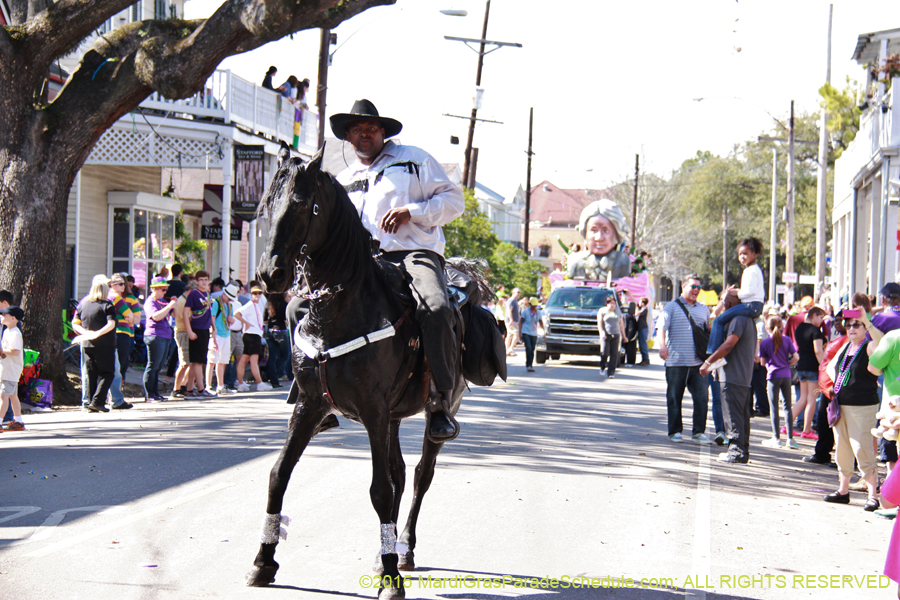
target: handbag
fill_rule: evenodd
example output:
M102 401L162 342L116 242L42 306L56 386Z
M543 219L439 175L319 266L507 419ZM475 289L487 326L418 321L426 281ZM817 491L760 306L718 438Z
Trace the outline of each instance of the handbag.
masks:
M841 418L841 411L839 402L836 396L831 399L831 400L827 407L827 418L829 427L835 427Z
M697 357L704 361L710 356L707 352L707 348L709 343L710 333L706 326L701 327L694 323L687 309L679 298L675 300L684 313L690 323L695 350Z

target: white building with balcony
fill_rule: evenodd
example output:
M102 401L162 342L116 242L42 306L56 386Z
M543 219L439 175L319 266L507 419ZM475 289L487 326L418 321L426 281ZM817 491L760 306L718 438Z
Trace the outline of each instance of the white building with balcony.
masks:
M224 185L224 195L230 197L235 180L234 149L243 146L263 146L263 190L268 185L282 141L295 146L300 153L310 157L317 147L317 113L302 110L298 126L296 109L286 98L226 71L215 71L198 94L183 100L172 101L155 94L143 101L138 110L120 119L101 137L77 176L69 195L67 229L68 288L72 297L81 298L89 289L92 277L98 273L127 272L133 274L139 287L164 266L174 263L175 217L180 209L184 211L186 229L194 239L201 239L202 225L219 225L228 203L204 193L204 184ZM253 267L262 249L257 240L265 238L264 223L245 221L237 232L240 241L207 240L206 269L213 277L252 279ZM174 188L174 198L162 195L170 186Z
M876 295L886 282L897 281L898 262L898 186L892 186L890 182L900 180L900 116L894 120L894 107L899 109L900 76L887 81L874 79L872 73L888 56L900 53L900 28L860 35L853 58L868 71L866 106L861 116L858 134L836 163L834 185L832 268L832 300L835 306L856 292Z

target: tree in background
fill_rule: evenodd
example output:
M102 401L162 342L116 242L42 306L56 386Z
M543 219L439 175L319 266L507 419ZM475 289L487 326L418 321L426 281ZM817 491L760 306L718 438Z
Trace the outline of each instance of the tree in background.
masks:
M0 27L0 247L0 288L14 291L28 315L28 344L41 352L45 377L52 380L59 403L76 403L74 391L65 374L61 346L61 308L64 304L65 237L68 194L76 175L99 138L118 119L134 109L155 90L170 99L182 99L200 91L219 63L230 55L242 53L308 27L332 27L372 6L391 4L394 0L225 0L208 20L165 19L128 23L103 36L83 55L79 66L53 101L47 99L50 67L119 12L135 4L138 0L6 0L12 25Z
M205 263L203 255L207 248L206 242L202 240L195 240L186 230L183 217L183 211L180 210L175 220L175 236L177 244L175 250L175 262L182 265L185 273L192 273L205 268Z
M535 295L537 287L537 281L544 269L541 264L528 258L524 252L507 242L501 242L493 231L491 222L480 208L472 190L464 187L465 211L460 217L442 228L446 239L445 256L460 256L468 258L479 258L487 260L490 267L489 278L492 286L497 287L502 284L508 289L519 287L524 295Z
M859 100L855 91L858 87L858 83L847 76L845 87L841 92L827 82L818 92L823 99L821 105L826 111L828 116L827 129L830 135L833 146L833 151L829 156L829 167L840 157L843 152L855 138L859 128L861 113L859 106Z

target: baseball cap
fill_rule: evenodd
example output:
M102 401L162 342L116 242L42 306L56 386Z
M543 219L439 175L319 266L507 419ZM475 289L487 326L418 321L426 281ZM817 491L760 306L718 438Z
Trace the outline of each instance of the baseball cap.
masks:
M539 300L537 298L533 297L529 301L532 306L536 306L539 304Z
M893 282L889 282L881 289L880 294L882 296L900 296L900 284Z
M24 317L24 312L22 308L15 305L11 305L6 308L0 310L0 314L9 314L14 317L18 320L22 320Z

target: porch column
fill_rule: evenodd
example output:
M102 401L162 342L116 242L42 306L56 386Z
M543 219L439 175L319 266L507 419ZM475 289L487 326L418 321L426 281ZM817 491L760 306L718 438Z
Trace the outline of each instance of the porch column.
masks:
M222 161L223 186L222 199L222 239L220 243L221 253L221 276L226 282L230 281L231 241L230 228L231 230L232 183L233 165L234 157L232 141L226 139L223 145L224 157Z
M255 219L249 223L248 242L248 281L256 279L256 270L257 264L256 245L258 230L257 223L259 219Z
M869 251L868 274L868 294L872 295L876 295L880 289L879 284L878 268L881 254L883 253L883 248L881 242L881 232L882 226L881 221L880 198L880 193L877 193L873 182L869 189L868 199L869 215Z
M859 232L858 213L858 200L859 188L853 188L850 212L850 223L849 234L846 239L849 243L848 278L848 299L851 298L857 289L857 241Z
M892 249L895 248L895 243L891 243L888 233L891 229L896 230L896 217L892 227L889 227L888 217L889 213L890 173L891 157L883 154L882 160L880 201L880 224L879 239L883 241L879 246L879 250L876 275L876 286L872 294L878 294L887 281L893 281L893 273L890 274L890 279L886 279L886 266L888 261L887 254L893 255Z

